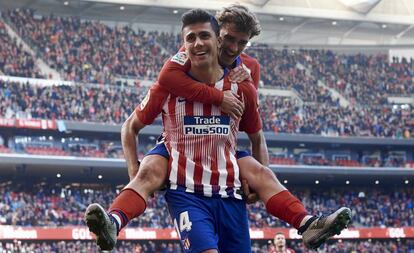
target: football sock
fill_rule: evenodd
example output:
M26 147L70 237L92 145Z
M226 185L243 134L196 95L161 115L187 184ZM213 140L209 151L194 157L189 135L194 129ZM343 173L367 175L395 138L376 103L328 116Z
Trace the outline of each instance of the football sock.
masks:
M124 227L125 227L130 220L140 215L145 211L146 207L146 203L142 196L134 190L129 188L125 188L127 189L122 190L119 194L115 199L109 209L109 212L113 217L118 226L118 232Z
M308 213L302 203L287 190L284 190L274 195L268 200L266 204L266 208L269 213L282 220L286 222L297 229L299 229L301 222L308 214Z

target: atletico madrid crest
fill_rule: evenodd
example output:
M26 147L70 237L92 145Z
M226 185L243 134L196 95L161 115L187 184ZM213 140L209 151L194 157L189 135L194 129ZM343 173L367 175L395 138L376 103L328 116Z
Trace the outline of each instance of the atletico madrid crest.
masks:
M183 246L185 250L189 250L191 245L190 242L189 238L185 238L182 243L183 243Z

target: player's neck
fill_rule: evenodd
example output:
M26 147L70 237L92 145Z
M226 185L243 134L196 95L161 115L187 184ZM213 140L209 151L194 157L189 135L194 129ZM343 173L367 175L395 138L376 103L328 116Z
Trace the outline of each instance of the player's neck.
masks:
M189 72L195 78L199 81L205 83L215 83L221 79L224 73L224 71L222 67L217 63L219 62L215 62L209 66L201 67L192 66Z
M286 247L276 247L276 252L279 253L286 253Z

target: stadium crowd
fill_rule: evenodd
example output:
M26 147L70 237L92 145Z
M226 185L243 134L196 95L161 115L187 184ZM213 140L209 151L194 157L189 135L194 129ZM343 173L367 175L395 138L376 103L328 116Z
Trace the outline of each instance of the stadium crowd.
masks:
M344 55L346 54L337 54L328 50L300 50L302 61L309 69L312 69L312 73L317 79L325 81L328 86L336 89L349 99L365 105L384 103L386 99L386 95L392 94L400 96L405 94L408 95L414 93L414 88L412 78L414 77L413 60L404 58L400 59L394 57L391 59L385 54L366 55L362 54Z
M12 242L0 242L0 253L90 253L99 252L97 245L91 241L67 241L45 242L27 242L16 240ZM157 241L140 242L120 241L115 249L111 253L180 253L181 251L179 243L175 242L155 242Z
M0 115L6 118L26 118L59 119L78 121L101 122L111 124L121 124L144 97L148 89L146 86L139 87L124 85L119 86L111 85L82 85L38 86L10 81L0 80ZM315 134L329 136L366 136L404 138L410 138L414 131L414 110L413 106L403 107L384 106L375 110L371 107L358 110L338 106L333 102L321 104L300 104L289 98L260 94L261 114L265 131L273 131L277 133L302 134Z
M414 241L409 239L407 240L393 240L371 241L371 240L331 242L322 246L317 251L321 253L397 253L401 252L408 253L414 253ZM12 242L0 242L0 253L87 253L98 252L96 244L90 241L63 241L41 242L28 242L16 240ZM111 253L181 253L180 245L175 242L154 241L140 242L120 241ZM252 253L268 253L271 247L261 242L252 241ZM298 241L288 242L288 247L292 249L297 253L308 253L316 251L305 250L303 244Z
M110 83L114 81L115 76L133 77L143 79L155 79L162 63L170 56L156 42L156 34L146 32L142 30L134 31L130 26L118 27L111 27L103 23L92 21L82 21L76 17L36 16L33 10L27 9L17 9L4 12L3 17L11 23L22 37L36 49L47 64L59 71L66 80L90 83Z
M44 77L40 72L39 68L36 66L34 57L24 50L22 45L17 43L17 40L10 37L6 30L5 24L0 20L0 72L6 75L15 76L37 78L42 78Z
M297 91L298 99L276 97L267 95L261 97L264 130L280 133L299 133L335 136L370 136L379 137L410 138L414 130L414 108L409 105L402 107L389 104L386 97L390 94L407 95L414 94L412 79L414 75L412 60L391 58L383 54L370 55L356 54L345 55L326 50L300 50L276 49L264 44L254 44L245 51L258 59L261 65L261 81L264 86ZM93 21L85 21L72 17L43 16L30 9L16 9L3 12L4 19L14 27L23 39L27 41L50 66L60 71L64 79L84 83L98 83L102 84L115 83L117 77L130 77L140 79L155 79L165 59L174 53L180 45L180 35L171 33L136 31L129 26L119 27L112 27L104 23ZM29 108L27 117L40 118L49 118L116 123L123 122L127 113L141 100L136 97L129 97L109 91L107 87L103 88L103 93L108 97L103 105L97 102L99 89L91 92L88 88L54 88L58 94L90 93L83 104L71 96L52 97L54 103L29 103L27 99L42 93L32 91L25 99L20 99L14 107L1 106L3 111L8 109L9 114L22 107ZM6 74L22 76L37 76L37 68L32 64L34 60L12 43L1 43L5 45L12 45L12 50L5 48L0 51L8 59L14 59L13 71ZM350 102L350 106L340 105L338 97L334 98L331 88L337 91ZM130 100L119 106L119 97ZM5 30L0 28L0 32L5 33ZM327 84L321 87L320 82ZM145 93L144 89L137 94ZM40 100L48 99L42 96ZM14 92L22 92L18 89Z
M83 213L89 203L96 202L108 206L119 191L112 187L94 189L40 185L29 186L22 184L15 184L11 185L1 185L0 193L4 200L0 203L0 225L32 226L48 226L83 225ZM325 189L317 188L311 190L300 188L291 187L292 192L300 199L311 213L317 215L329 213L344 205L351 208L354 217L351 227L371 227L375 226L386 227L414 226L414 190L410 188L387 189L377 188L372 189L364 188ZM145 213L139 219L134 219L130 225L134 227L167 228L173 227L166 207L165 196L161 193L148 201ZM256 203L248 206L250 226L255 228L272 227L288 227L285 223L269 215L261 202Z
M131 114L134 109L141 101L147 92L147 88L135 87L106 85L106 86L85 85L67 86L69 85L53 86L35 86L24 83L19 83L0 80L0 95L1 93L0 115L6 118L29 118L52 119L61 119L77 121L100 122L110 124L121 124Z

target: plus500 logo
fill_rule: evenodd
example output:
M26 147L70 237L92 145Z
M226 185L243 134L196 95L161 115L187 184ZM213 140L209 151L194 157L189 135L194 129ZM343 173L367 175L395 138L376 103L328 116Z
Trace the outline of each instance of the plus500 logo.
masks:
M229 116L184 116L184 123L183 128L185 135L228 135L230 131L230 125L229 127L230 120Z

